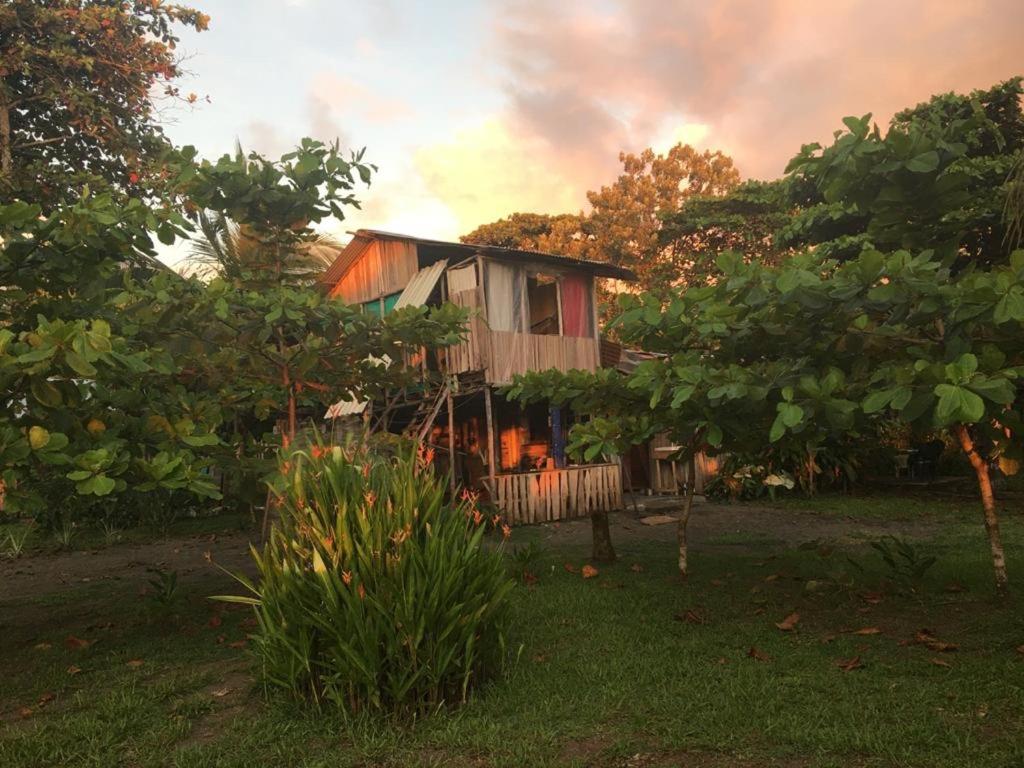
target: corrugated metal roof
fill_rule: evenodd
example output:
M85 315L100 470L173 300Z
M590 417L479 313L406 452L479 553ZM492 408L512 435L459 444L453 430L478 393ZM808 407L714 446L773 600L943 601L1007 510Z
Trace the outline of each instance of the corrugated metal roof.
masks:
M418 271L403 290L396 303L394 309L398 309L410 306L423 306L432 292L448 263L448 259L443 259Z
M332 264L322 273L317 277L317 282L326 288L333 288L349 268L370 244L375 237L369 235L356 233L345 247L340 251Z
M471 256L477 253L496 258L505 258L519 261L526 260L568 267L582 267L598 276L622 279L629 281L637 281L637 276L631 270L608 263L576 258L557 254L487 245L436 240L380 230L360 229L352 233L355 238L374 238L400 240L421 245L449 249ZM334 279L339 279L344 270Z

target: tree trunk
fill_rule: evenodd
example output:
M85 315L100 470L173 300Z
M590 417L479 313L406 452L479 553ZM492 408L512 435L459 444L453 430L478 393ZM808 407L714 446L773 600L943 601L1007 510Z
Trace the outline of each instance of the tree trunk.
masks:
M611 563L616 561L616 554L613 547L610 533L608 513L603 511L591 513L593 547L592 558L595 562Z
M1000 534L998 517L992 487L988 464L975 448L973 441L966 425L960 424L953 429L976 474L983 507L985 527L989 542L992 559L997 592L1002 595L1008 591L1008 580L1005 562L1005 556Z
M12 140L11 130L9 100L4 86L0 83L0 176L9 177L13 174Z
M688 464L688 476L686 484L685 497L683 508L677 524L678 564L680 574L685 580L688 576L688 550L687 527L691 512L695 490L695 456L690 456Z

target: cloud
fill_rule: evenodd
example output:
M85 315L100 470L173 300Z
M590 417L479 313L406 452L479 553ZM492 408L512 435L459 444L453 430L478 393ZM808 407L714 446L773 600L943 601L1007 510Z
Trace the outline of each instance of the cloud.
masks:
M399 100L389 98L366 86L350 78L331 72L321 72L314 75L309 86L310 96L324 111L336 115L348 115L357 114L371 122L384 123L407 119L413 115L410 106Z
M561 172L551 164L550 146L542 140L519 134L506 122L497 117L465 125L449 141L420 148L414 153L414 167L426 190L449 207L457 220L460 233L465 233L480 224L523 210L545 213L556 213L579 208L581 203L577 180Z
M984 87L1024 71L1024 21L1017 0L978 0L966 4L922 1L782 0L700 2L696 0L616 0L600 6L580 0L565 1L556 12L542 0L510 0L494 15L492 43L486 54L500 62L512 125L523 134L551 145L563 166L582 178L614 165L617 149L635 150L664 138L666 115L681 115L683 122L708 126L702 142L731 149L746 175L776 176L803 142L828 139L844 115L871 111L884 122L898 109L925 100L933 93Z

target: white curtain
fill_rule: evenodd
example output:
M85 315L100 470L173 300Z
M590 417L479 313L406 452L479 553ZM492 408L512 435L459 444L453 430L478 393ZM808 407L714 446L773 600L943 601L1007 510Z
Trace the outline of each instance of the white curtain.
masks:
M491 330L523 332L523 323L522 300L523 290L521 270L514 266L494 261L487 261L485 274L487 321Z
M448 292L450 296L461 292L467 290L477 287L476 272L476 266L473 262L462 267L451 269L447 271L448 286Z

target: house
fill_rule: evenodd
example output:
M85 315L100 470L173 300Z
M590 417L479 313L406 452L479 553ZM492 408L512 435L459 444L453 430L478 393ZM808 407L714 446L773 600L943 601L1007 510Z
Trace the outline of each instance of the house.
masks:
M487 494L514 524L564 519L622 507L621 470L617 463L572 464L565 454L565 436L574 419L572 412L545 404L523 407L495 393L517 374L550 369L594 371L602 364L595 285L597 277L636 280L631 271L613 265L524 250L432 240L361 228L318 280L329 295L381 315L401 306L438 305L446 300L472 310L466 340L437 354L418 358L428 384L417 392L398 393L386 403L338 402L327 414L332 420L358 416L374 428L413 434L434 446L444 471L453 466L452 479Z

